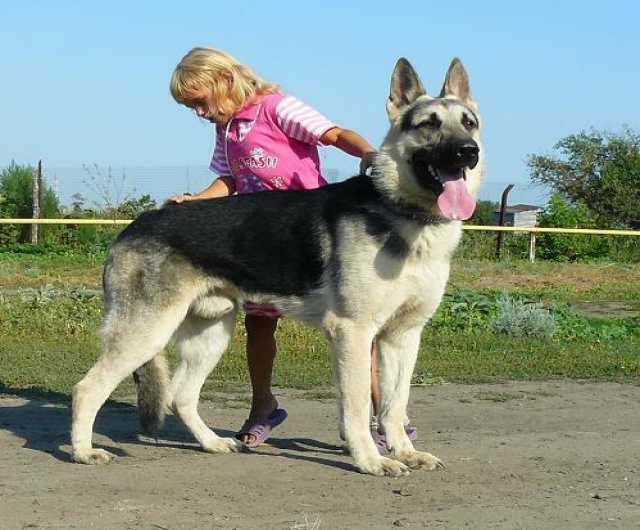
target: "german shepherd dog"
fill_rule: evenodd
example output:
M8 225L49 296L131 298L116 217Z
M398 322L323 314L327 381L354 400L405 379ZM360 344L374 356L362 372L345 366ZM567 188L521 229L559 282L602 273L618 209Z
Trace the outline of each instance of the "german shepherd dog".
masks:
M278 191L183 203L144 213L123 231L110 248L104 270L105 316L101 331L103 354L73 391L72 457L77 463L94 464L108 462L113 455L92 446L92 430L96 414L113 390L127 376L136 372L143 425L148 431L160 427L166 407L175 413L208 453L229 453L243 449L236 439L218 437L199 416L197 406L202 385L228 346L242 302L271 303L285 315L321 328L330 344L338 390L340 427L357 468L366 474L398 476L413 468L434 469L443 466L436 456L415 450L403 426L422 329L440 303L449 275L451 257L461 237L463 220L472 216L484 166L478 109L472 96L467 73L458 58L452 61L439 97L428 96L410 62L401 58L394 67L387 106L390 128L373 163L371 176L362 175L312 191ZM379 422L386 436L391 458L380 455L369 431L370 353L374 338L378 343L381 399ZM170 381L162 350L173 337L179 350L180 362Z

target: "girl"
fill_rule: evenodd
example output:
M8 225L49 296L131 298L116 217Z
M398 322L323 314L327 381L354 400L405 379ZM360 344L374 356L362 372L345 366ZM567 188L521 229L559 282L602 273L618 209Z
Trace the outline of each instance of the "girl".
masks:
M293 97L280 93L278 86L267 82L227 53L211 48L194 48L182 59L173 72L170 84L171 94L177 102L193 109L198 117L215 124L216 141L210 169L219 175L208 188L194 195L177 195L169 200L176 202L215 198L237 193L251 193L260 191L313 189L327 184L320 172L318 145L331 145L351 155L361 158L360 171L365 172L376 150L356 132L339 127L312 108ZM250 415L236 436L249 447L256 447L266 440L271 430L286 419L287 412L279 407L271 389L272 370L277 348L274 336L280 314L274 307L248 303L244 306L247 337L247 358L253 393Z

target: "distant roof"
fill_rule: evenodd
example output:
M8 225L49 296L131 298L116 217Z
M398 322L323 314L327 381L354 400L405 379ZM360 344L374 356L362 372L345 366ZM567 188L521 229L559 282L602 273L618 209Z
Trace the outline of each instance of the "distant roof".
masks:
M517 205L508 206L505 210L506 213L516 213L528 211L538 211L542 210L542 207L534 205L520 204L515 204ZM495 210L496 213L499 213L500 210Z

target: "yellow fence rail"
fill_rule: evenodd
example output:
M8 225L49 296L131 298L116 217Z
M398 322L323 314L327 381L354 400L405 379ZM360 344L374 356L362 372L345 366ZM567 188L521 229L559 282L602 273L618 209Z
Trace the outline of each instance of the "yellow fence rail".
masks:
M494 226L472 225L465 225L462 229L473 231L490 231L538 233L553 233L572 234L595 235L631 236L640 236L640 231L630 230L589 229L567 228L543 227L527 227Z
M635 237L640 236L640 231L636 230L579 229L575 228L528 227L491 226L474 225L465 225L463 228L470 231L483 231L504 232L529 233L529 261L535 261L535 254L536 234L543 233L586 235L628 236ZM0 224L19 224L60 225L129 225L133 220L115 219L44 219L16 218L14 219L0 219Z
M543 227L522 227L477 225L464 225L462 229L473 231L494 231L526 233L555 233L574 234L597 235L630 236L640 236L640 230L620 230L598 229L563 228ZM133 220L125 219L43 219L21 218L0 218L0 224L34 224L53 225L57 224L64 225L84 224L91 225L125 225L130 224Z
M76 224L99 225L129 225L133 220L113 219L43 219L21 218L16 218L12 219L8 218L0 218L0 224L24 224L61 225Z

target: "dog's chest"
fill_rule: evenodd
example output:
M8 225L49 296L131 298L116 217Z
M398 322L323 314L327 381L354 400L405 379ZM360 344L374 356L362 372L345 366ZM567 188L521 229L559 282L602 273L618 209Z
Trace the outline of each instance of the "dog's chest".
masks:
M399 274L395 282L395 288L400 296L410 298L414 297L426 299L440 299L449 277L451 255L455 250L459 240L459 231L448 229L446 230L432 230L426 231L415 238L406 256L402 261L402 266L398 268Z
M450 267L449 260L422 254L422 257L409 258L407 259L395 284L396 289L405 296L410 297L421 297L430 296L435 292L442 291L448 279Z

